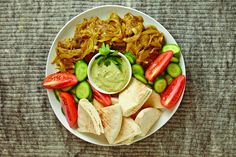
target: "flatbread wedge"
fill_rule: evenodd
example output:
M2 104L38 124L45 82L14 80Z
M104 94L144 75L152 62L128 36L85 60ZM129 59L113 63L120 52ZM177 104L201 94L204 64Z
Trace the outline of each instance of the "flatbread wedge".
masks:
M134 139L134 137L132 138L130 138L120 143L120 144L129 145L133 143Z
M95 99L92 100L93 105L96 109L97 111L104 107L102 104Z
M111 97L111 99L112 105L117 104L119 100L118 99L117 97Z
M138 111L149 97L151 95L152 89L149 88L145 85L136 79L134 78L133 77L128 87L123 91L119 94L119 103L121 106L123 114L123 116L128 117Z
M155 108L146 108L140 111L135 119L136 124L138 124L140 128L142 133L141 132L140 136L145 136L154 124L160 117L161 113L161 111Z
M120 131L122 122L122 112L121 108L119 104L115 104L117 105L108 106L110 107L105 107L100 109L99 112L102 122L104 129L104 134L106 138L109 143L110 144L114 143L114 142Z
M116 144L120 143L129 139L133 139L136 136L141 134L141 131L139 127L134 121L133 119L124 117L123 118L121 129L118 136L117 137L114 143Z
M149 107L153 107L159 109L164 109L164 107L165 106L161 105L160 96L159 94L152 90L152 92L150 96L144 104L143 107L145 108Z
M98 135L99 135L104 132L101 120L99 116L99 114L93 105L86 99L82 99L79 101L78 108L78 117L77 121L78 125L78 131L83 132L92 133Z

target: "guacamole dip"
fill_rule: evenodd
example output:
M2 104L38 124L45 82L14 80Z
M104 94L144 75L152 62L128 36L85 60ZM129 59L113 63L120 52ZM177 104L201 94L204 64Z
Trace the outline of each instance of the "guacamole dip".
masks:
M121 63L120 69L113 63L107 66L104 64L102 64L98 65L96 61L93 62L90 73L91 78L95 85L105 91L110 92L115 92L119 91L125 86L129 79L129 66L127 62L122 58L121 57L122 62Z

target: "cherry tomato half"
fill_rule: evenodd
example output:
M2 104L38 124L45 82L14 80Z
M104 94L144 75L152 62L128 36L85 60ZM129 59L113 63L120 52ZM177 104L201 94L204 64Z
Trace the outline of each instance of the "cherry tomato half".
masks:
M171 50L169 50L161 54L155 59L153 63L150 64L145 73L145 75L146 79L152 82L156 79L156 77L162 73L165 69L169 63L173 55L173 51Z
M77 120L77 116L78 116L76 104L72 95L66 92L61 92L60 95L60 101L64 112L67 120L69 124L69 125L71 128L75 127Z
M104 106L110 106L112 104L111 100L111 96L108 94L101 93L94 88L92 87L93 94L94 98Z
M57 73L51 74L46 77L43 82L43 87L49 89L59 89L64 88L75 85L78 82L76 76L70 73L64 72L59 72Z
M184 75L179 75L181 76L176 77L167 88L161 95L161 103L165 108L170 109L174 107L178 101L183 91L185 85L186 79Z

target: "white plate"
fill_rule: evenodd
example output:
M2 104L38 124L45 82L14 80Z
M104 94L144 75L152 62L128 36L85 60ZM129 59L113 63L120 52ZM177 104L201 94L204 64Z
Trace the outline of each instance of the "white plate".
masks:
M135 15L139 15L143 17L144 21L144 25L153 25L157 27L159 31L164 33L166 43L178 44L176 42L169 32L159 23L151 17L137 10L130 8L122 6L110 5L106 5L104 6L100 6L86 11L76 16L69 21L65 25L59 32L53 42L49 52L46 67L46 76L57 71L55 65L51 64L56 55L55 49L58 41L62 40L68 37L72 37L74 33L77 24L82 22L84 18L89 18L93 16L97 16L102 19L106 19L109 17L110 13L114 12L118 14L118 15L122 17L128 12L130 12ZM65 117L61 111L61 107L60 103L56 99L52 90L47 90L49 101L54 112L59 120L63 125L67 129L73 134L81 139L94 144L106 146L110 146L103 135L99 136L94 135L85 133L81 133L75 130L70 128ZM167 121L171 118L178 108L182 99L183 93L180 99L175 107L171 110L167 110L163 112L160 118L154 125L146 136L142 138L135 139L135 142L140 140L149 136L155 132L168 122ZM180 64L182 71L183 75L186 75L184 60L183 56L181 54L180 60Z

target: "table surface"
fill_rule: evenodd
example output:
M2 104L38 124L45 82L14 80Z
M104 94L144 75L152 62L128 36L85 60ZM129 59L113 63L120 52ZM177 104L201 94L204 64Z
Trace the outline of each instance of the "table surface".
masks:
M157 1L147 0L143 2L127 1L85 1L57 0L39 1L1 0L0 5L0 156L89 156L181 156L236 156L236 1L223 1L211 0L207 2L195 0L171 1L172 0ZM112 147L103 147L90 144L77 138L66 130L57 119L49 103L46 92L41 86L45 73L45 65L50 46L57 33L66 22L76 15L90 8L105 4L116 4L128 6L139 10L151 16L161 23L174 37L181 47L186 62L187 82L185 94L180 107L170 121L157 132L145 139L130 146Z

